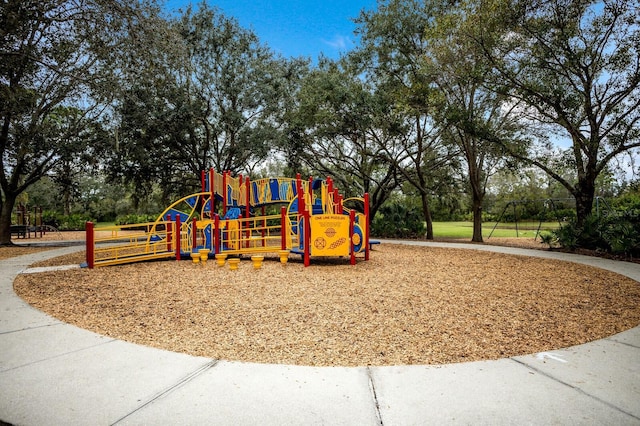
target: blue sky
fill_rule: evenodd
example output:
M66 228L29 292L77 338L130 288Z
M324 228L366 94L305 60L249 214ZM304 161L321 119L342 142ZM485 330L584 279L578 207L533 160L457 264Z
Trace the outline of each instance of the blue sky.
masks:
M354 25L351 19L357 17L362 9L371 10L375 9L377 0L206 0L209 5L219 7L225 15L236 18L243 27L252 29L258 36L262 42L267 44L272 49L285 57L303 56L310 57L315 61L321 53L331 58L337 58L341 52L345 52L355 46ZM185 8L190 3L197 5L201 1L177 0L166 0L167 11L174 11L180 8Z

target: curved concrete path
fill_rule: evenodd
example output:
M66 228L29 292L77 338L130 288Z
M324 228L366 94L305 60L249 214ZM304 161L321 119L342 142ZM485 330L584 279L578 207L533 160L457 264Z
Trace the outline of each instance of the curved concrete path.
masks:
M348 425L501 424L597 424L640 425L640 327L591 343L565 349L498 360L445 365L344 368L254 364L201 358L140 346L106 337L60 322L26 304L13 291L12 280L33 262L79 250L83 247L67 247L0 261L0 420L19 425L147 425L164 424L213 425ZM640 265L566 254L488 246L427 243L438 245L547 257L589 264L618 272L640 281Z

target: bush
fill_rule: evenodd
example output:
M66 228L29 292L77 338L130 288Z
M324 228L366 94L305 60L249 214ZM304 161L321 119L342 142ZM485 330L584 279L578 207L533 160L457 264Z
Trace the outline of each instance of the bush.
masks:
M60 224L59 215L55 212L48 210L46 210L42 212L42 223L45 225L53 227L57 229L61 228L60 227Z
M155 222L158 216L147 215L149 214L128 214L124 216L119 216L116 220L115 225L128 225L142 223Z
M640 254L640 228L636 223L635 227L630 221L620 221L611 223L604 229L603 236L607 242L612 253L618 254L622 254L629 257Z
M372 234L379 237L386 238L418 238L424 235L426 230L421 210L398 201L394 201L381 207L372 224Z
M539 235L541 244L547 244L550 249L554 247L557 244L558 240L557 236L552 232L541 232Z
M86 222L91 221L96 222L96 220L90 216L86 214L72 214L68 216L60 215L58 218L59 227L58 228L59 230L70 231L84 231Z
M573 218L569 223L554 232L559 244L565 248L571 249L582 248L605 251L610 253L632 257L640 255L640 222L635 212L623 211L613 212L601 216L589 215L580 230Z

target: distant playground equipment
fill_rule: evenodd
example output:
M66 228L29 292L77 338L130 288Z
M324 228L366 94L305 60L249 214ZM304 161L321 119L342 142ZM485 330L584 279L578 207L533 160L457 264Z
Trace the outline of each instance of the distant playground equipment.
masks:
M10 226L10 230L12 237L15 236L18 238L41 238L48 231L57 231L57 229L52 226L44 224L42 217L42 207L35 207L30 210L25 204L19 203L12 215L12 221Z
M517 207L521 205L542 204L542 210L539 215L539 218L535 232L534 240L536 240L540 234L542 224L545 220L547 213L551 213L553 217L558 223L559 228L562 228L563 222L567 220L559 216L558 213L559 209L558 204L574 201L572 198L559 198L557 199L527 200L512 200L507 203L500 214L487 239L490 239L494 232L505 216L505 214L510 207L513 209L513 218L515 225L516 238L520 236L518 208ZM596 199L597 203L601 197L597 197Z
M235 256L276 253L284 265L290 253L301 255L305 266L309 266L311 257L349 257L351 265L356 263L356 254L368 261L371 242L369 238L369 196L365 193L363 197L345 199L334 186L331 178L302 180L299 175L295 178L268 178L251 181L247 176L232 177L229 172L218 173L212 169L201 172L201 191L181 198L165 209L154 222L127 226L101 227L97 232L92 222L86 223L86 265L90 268L164 258L203 260L203 252L207 257L215 257L218 265L224 265L225 259ZM144 231L128 237L126 231L143 227ZM345 206L360 203L362 212Z

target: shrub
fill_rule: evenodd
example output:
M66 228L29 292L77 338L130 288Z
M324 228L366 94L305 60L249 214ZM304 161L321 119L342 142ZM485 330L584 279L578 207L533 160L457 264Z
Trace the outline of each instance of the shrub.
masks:
M558 242L558 239L556 235L552 232L542 232L539 234L540 238L541 244L546 244L550 248L554 247Z
M72 230L77 231L81 230L85 230L85 226L86 222L91 221L96 222L96 220L90 216L86 214L78 214L72 214L68 216L63 216L63 215L58 218L59 224L59 230L71 231Z
M422 237L426 231L423 217L421 212L418 208L412 207L397 201L394 201L381 207L372 224L372 234L384 238L415 238Z
M567 224L553 233L561 246L569 249L584 248L604 251L629 257L640 256L640 222L635 214L627 211L619 211L600 216L591 215L587 217L581 229L577 226L576 221L572 220Z
M119 216L116 220L115 225L128 225L142 223L154 222L158 217L146 214L128 214L124 216Z

